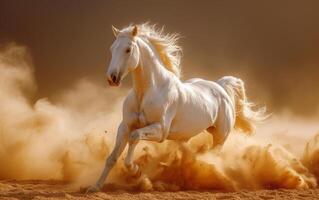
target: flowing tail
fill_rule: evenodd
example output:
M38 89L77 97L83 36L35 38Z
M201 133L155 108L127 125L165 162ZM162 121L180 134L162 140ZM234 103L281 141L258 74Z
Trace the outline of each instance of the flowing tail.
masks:
M239 129L248 134L250 134L254 132L256 127L254 123L259 122L264 120L269 116L267 115L266 114L266 109L265 107L257 108L254 109L255 105L247 100L246 94L245 91L244 82L240 79L235 77L229 76L225 76L218 80L217 83L223 87L232 100L235 107L236 113L235 129Z

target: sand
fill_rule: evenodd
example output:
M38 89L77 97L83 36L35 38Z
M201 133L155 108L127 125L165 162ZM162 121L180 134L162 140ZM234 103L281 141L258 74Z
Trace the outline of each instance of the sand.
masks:
M48 181L30 180L26 181L6 180L2 180L0 183L0 199L55 199L121 199L126 200L145 199L197 199L237 199L235 200L244 199L265 199L263 200L272 199L319 199L319 188L313 189L291 189L261 190L251 191L243 190L235 192L209 191L195 191L161 192L157 191L147 192L135 192L105 188L103 191L87 195L81 190L76 189L72 189L72 185L61 181Z

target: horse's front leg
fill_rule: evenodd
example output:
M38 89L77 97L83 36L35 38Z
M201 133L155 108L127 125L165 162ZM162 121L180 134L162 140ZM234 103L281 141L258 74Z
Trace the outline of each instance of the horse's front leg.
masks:
M135 148L139 141L140 140L156 141L158 142L162 141L164 136L161 124L159 123L154 123L152 124L147 126L139 129L134 130L131 134L129 138L129 146L127 155L125 160L125 164L126 166L134 176L138 177L141 175L141 171L139 169L138 165L134 164L133 160L133 156Z
M104 169L100 177L94 186L92 186L86 191L89 192L94 192L100 190L111 169L113 168L118 158L121 154L125 148L125 145L126 147L128 141L129 129L127 125L123 123L122 122L118 129L115 146L112 152L106 160Z
M167 106L162 113L162 118L157 122L155 122L146 126L142 128L137 129L132 132L131 133L129 137L129 147L125 162L126 167L130 170L133 175L138 176L141 174L141 173L138 166L133 162L133 157L134 151L139 140L144 140L161 142L165 140L168 136L172 121L175 115L176 111L176 106Z

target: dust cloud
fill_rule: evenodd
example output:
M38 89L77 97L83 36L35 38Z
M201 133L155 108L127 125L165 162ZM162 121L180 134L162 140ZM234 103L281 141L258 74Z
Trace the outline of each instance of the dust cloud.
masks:
M58 94L53 101L46 98L35 100L36 86L31 60L25 48L12 44L1 50L0 59L0 179L37 179L46 180L51 179L68 181L78 187L91 185L97 178L103 167L105 159L113 148L116 130L121 118L121 107L123 99L127 91L123 89L106 88L95 83L91 80L82 79ZM283 188L309 188L316 187L319 176L319 135L314 135L318 129L316 120L300 118L289 114L276 115L263 124L259 125L257 132L254 136L247 136L234 131L221 149L212 149L212 136L204 132L193 138L186 143L179 143L172 141L166 141L162 143L142 142L138 145L135 155L135 160L141 168L143 173L139 179L129 176L123 164L124 153L106 181L116 187L132 190L158 190L217 189L230 191L242 189Z
M111 132L115 131L116 124L119 122L120 118L116 111L120 109L122 103L116 99L121 95L118 92L108 91L103 88L98 86L87 80L80 80L68 90L60 93L55 104L51 103L49 99L40 99L34 102L33 101L36 88L36 84L33 75L33 70L28 60L26 48L10 45L1 51L0 64L0 114L0 178L28 179L53 179L74 180L81 179L86 173L88 178L91 173L97 173L100 169L96 168L101 165L101 163L109 152L113 142L113 134L105 133L106 130Z

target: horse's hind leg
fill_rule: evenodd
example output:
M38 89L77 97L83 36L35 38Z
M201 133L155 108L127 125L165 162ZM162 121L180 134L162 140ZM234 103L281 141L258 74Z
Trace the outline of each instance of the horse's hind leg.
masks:
M218 147L218 146L222 147L222 146L226 140L234 125L235 119L232 110L228 108L224 109L226 110L222 110L222 112L219 112L219 115L214 125L206 129L209 133L213 135L213 148Z
M209 127L205 130L212 135L214 139L213 140L213 148L217 147L218 146L223 144L225 140L225 137L217 130L215 126L210 126L212 127Z
M206 129L208 133L209 132L213 137L213 148L222 147L222 146L227 138L228 133L225 133L216 127L214 126L212 126Z

